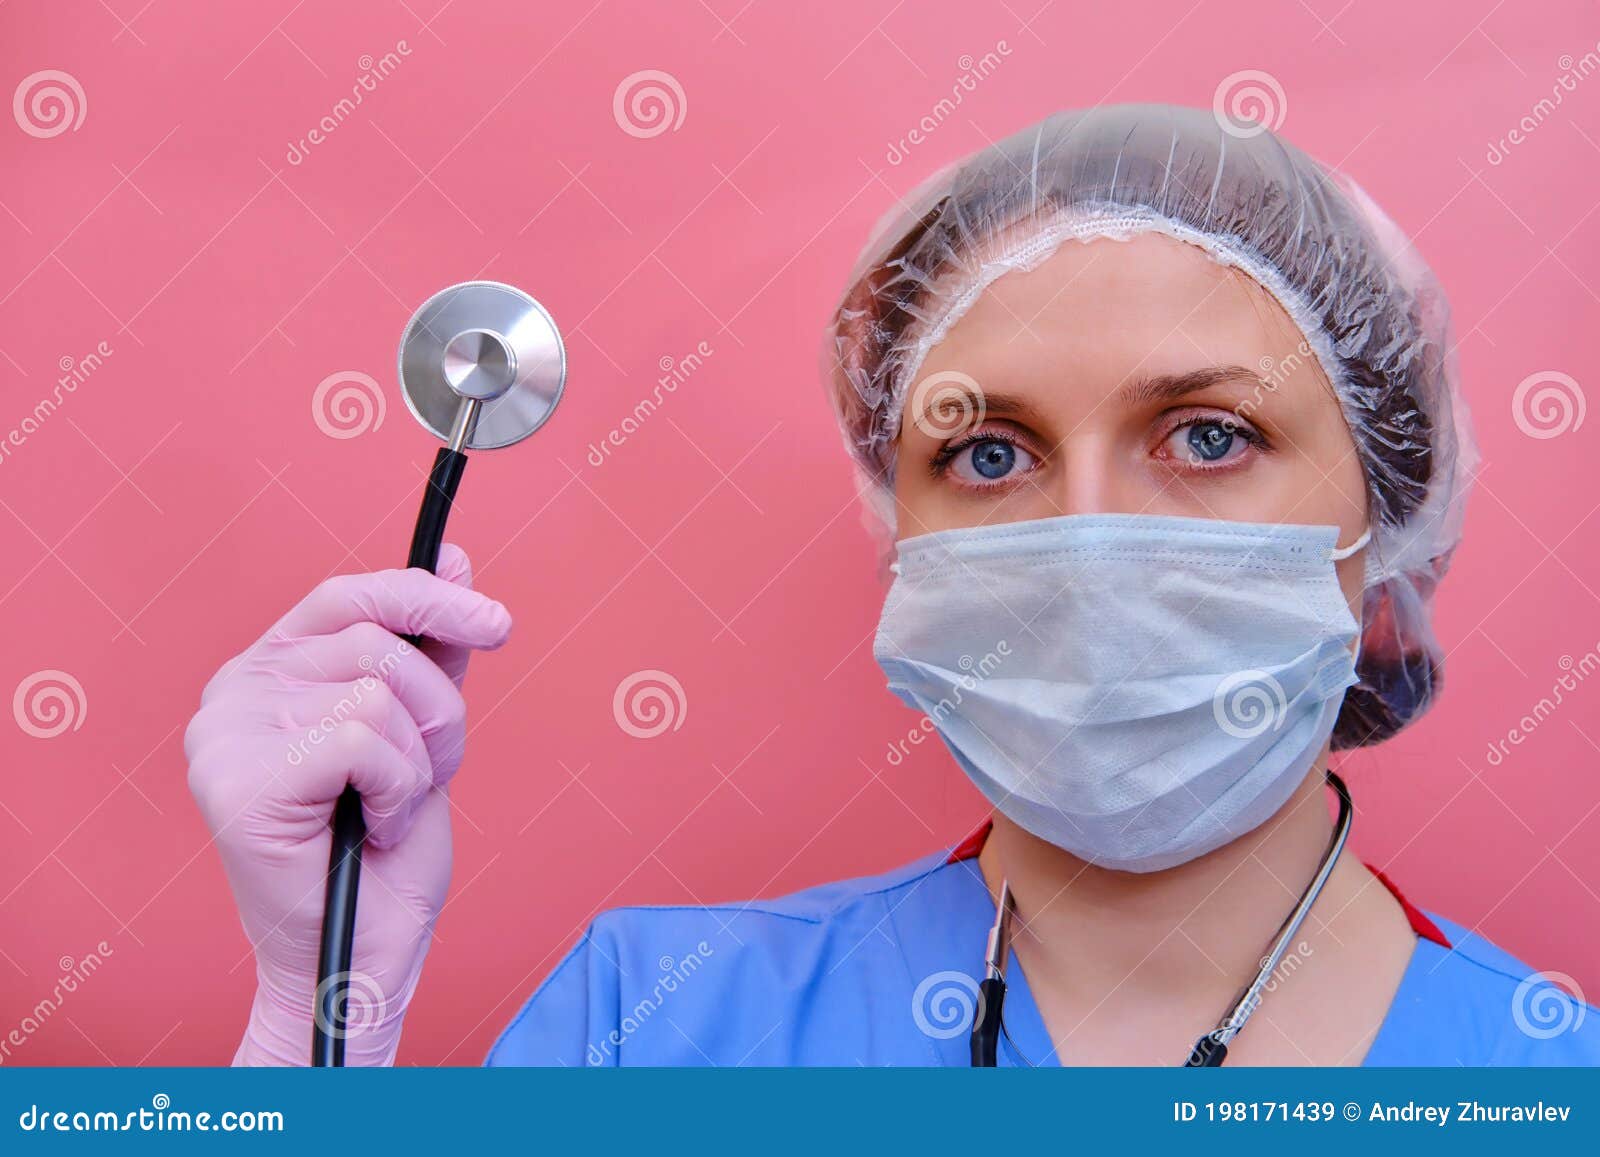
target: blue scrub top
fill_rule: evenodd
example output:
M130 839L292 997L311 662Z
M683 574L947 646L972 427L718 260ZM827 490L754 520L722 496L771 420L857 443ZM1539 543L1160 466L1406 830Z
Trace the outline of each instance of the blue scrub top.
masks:
M967 1066L973 1005L995 907L974 856L983 833L952 853L944 850L881 876L836 882L772 900L702 907L630 907L603 912L523 1007L490 1050L488 1065ZM1367 1066L1600 1065L1600 1010L1576 1003L1550 984L1530 980L1535 971L1470 931L1412 908L1396 893L1420 935L1397 994L1364 1062ZM1009 964L1005 1016L1011 1042L1001 1041L999 1064L1059 1063L1014 953Z

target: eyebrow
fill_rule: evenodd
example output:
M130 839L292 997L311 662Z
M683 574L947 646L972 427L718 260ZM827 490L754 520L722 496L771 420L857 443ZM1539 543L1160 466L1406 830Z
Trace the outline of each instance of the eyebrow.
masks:
M1216 365L1177 374L1142 376L1124 383L1118 390L1119 397L1128 405L1142 405L1170 401L1220 384L1235 383L1255 388L1266 388L1267 384L1257 373L1245 367L1234 365Z
M1259 390L1272 388L1257 373L1245 367L1236 365L1215 365L1181 373L1136 377L1126 381L1118 388L1117 397L1125 404L1131 406L1148 405L1171 401L1220 384L1235 383ZM1033 403L1015 395L982 391L975 395L986 417L1007 416L1026 421L1040 421L1041 413Z

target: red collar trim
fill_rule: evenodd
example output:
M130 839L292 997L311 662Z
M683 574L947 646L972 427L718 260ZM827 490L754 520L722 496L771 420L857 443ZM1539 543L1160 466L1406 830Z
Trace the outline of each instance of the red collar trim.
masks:
M1415 934L1450 950L1452 946L1449 940L1434 922L1420 909L1413 905L1383 872L1370 864L1366 864L1368 868L1388 890L1401 907ZM992 818L988 818L951 851L946 863L952 864L976 857L983 847L992 829Z
M992 829L993 823L992 817L984 819L980 825L959 844L952 849L946 861L947 865L974 858L980 853Z
M1389 891L1402 908L1414 932L1420 937L1431 941L1448 950L1453 950L1453 946L1448 938L1443 932L1423 911L1412 904L1386 874L1371 864L1363 861L1367 868Z

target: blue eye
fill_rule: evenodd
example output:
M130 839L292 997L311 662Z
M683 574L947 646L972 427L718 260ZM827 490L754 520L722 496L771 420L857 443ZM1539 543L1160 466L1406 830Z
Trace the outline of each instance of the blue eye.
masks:
M999 441L979 442L971 448L970 454L973 467L978 474L991 480L1003 477L1010 472L1015 463L1016 454L1013 446L1008 443Z
M1164 441L1165 454L1196 469L1208 469L1231 464L1260 440L1243 426L1221 418L1201 418L1185 423L1172 430Z
M1187 433L1187 444L1191 453L1201 461L1210 462L1222 459L1232 447L1237 436L1234 430L1219 422L1201 422L1190 426Z
M959 479L979 486L995 483L1032 468L1036 461L1033 455L1023 448L1010 441L998 438L980 438L958 448L950 461L950 467Z

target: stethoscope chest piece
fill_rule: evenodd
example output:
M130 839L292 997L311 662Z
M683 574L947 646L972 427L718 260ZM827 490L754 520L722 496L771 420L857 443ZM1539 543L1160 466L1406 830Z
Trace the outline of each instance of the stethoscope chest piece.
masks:
M441 439L461 449L493 449L527 438L547 420L560 398L566 377L566 357L560 334L549 313L533 297L509 285L488 281L471 281L452 286L433 295L413 314L400 343L398 374L405 402L421 424Z

